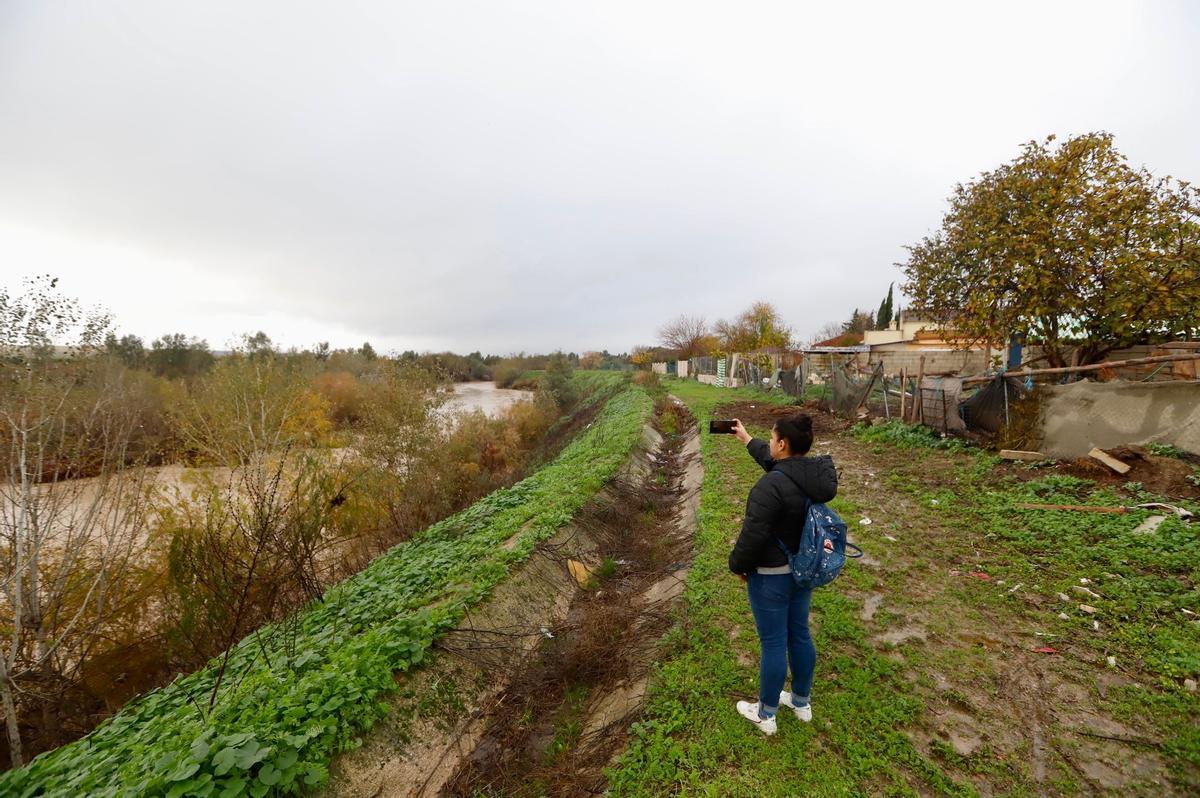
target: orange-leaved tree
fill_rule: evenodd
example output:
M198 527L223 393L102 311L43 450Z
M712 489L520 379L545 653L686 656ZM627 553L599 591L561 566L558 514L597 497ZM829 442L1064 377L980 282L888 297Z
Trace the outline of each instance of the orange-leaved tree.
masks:
M1144 168L1134 169L1114 147L1111 133L1083 134L1057 144L1054 136L1026 143L1017 159L956 187L940 229L909 249L909 261L900 265L907 278L904 288L917 312L958 332L963 340L1001 342L1018 332L1041 347L1051 366L1064 366L1073 347L1078 365L1098 362L1116 348L1178 337L1194 337L1200 327L1200 192L1186 182L1154 177Z

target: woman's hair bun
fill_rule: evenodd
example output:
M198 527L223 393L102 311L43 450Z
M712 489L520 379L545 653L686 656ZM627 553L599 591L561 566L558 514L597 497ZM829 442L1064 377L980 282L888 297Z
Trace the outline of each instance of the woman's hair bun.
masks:
M774 428L780 438L787 439L792 455L802 455L808 452L813 442L812 419L809 415L801 413L779 419L776 423Z

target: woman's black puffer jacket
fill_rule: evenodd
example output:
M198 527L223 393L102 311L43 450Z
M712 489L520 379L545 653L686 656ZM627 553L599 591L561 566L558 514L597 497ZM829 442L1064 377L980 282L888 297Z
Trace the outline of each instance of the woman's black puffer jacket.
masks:
M807 499L816 503L828 502L835 497L837 490L837 473L832 459L829 455L794 457L776 461L770 457L769 445L761 439L752 439L747 445L748 453L768 472L758 480L749 495L742 529L729 558L729 569L736 574L749 574L759 567L787 566L787 558L776 541L781 540L792 552L797 549L804 520Z

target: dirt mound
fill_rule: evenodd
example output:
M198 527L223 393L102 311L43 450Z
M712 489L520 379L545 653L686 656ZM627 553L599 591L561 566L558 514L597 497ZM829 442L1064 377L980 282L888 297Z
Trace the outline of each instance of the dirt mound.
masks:
M1107 450L1109 454L1130 466L1130 472L1119 475L1095 459L1088 457L1061 461L1051 468L1030 468L1015 466L1009 467L1009 473L1022 479L1037 479L1048 473L1065 474L1093 481L1098 484L1122 487L1129 483L1140 483L1144 491L1174 499L1200 499L1200 486L1190 480L1200 481L1200 458L1191 455L1181 458L1156 456L1142 446L1128 445Z
M779 419L801 413L807 414L812 418L814 431L820 433L832 433L842 431L850 427L850 422L821 409L816 402L808 402L802 405L793 405L783 406L767 403L759 403L742 401L725 404L713 409L713 419L724 419L735 418L740 419L746 426L771 427ZM705 426L708 420L701 420Z

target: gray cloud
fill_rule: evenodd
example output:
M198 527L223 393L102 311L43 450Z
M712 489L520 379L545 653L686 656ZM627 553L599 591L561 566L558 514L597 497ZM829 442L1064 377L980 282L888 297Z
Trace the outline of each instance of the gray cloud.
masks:
M1187 4L1017 3L821 7L790 4L604 3L172 3L9 3L0 10L0 235L6 283L33 270L59 273L68 289L112 307L123 327L150 337L174 328L220 341L259 326L286 343L375 341L380 346L498 351L627 347L652 341L658 324L679 312L730 316L760 297L774 301L801 334L880 300L907 245L936 225L953 184L1009 158L1029 138L1107 128L1134 162L1184 177L1198 177L1197 14Z

